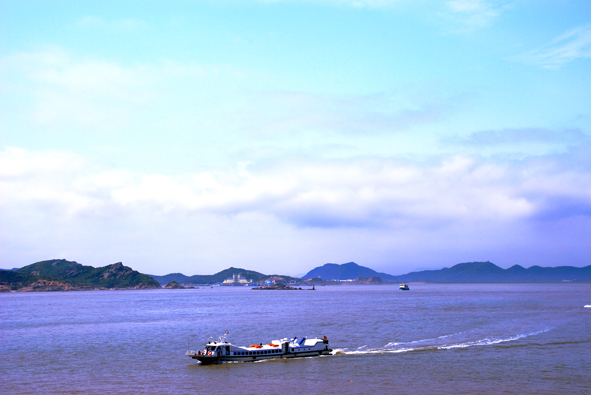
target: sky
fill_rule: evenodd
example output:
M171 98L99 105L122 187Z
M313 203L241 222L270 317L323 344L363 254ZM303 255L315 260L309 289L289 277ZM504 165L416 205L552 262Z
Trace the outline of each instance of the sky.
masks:
M568 0L411 0L15 1L0 1L0 268L20 267L42 260L62 258L97 267L120 262L144 273L212 274L231 266L273 274L301 275L325 263L355 262L390 275L451 266L461 262L490 261L500 266L587 266L591 260L591 2Z

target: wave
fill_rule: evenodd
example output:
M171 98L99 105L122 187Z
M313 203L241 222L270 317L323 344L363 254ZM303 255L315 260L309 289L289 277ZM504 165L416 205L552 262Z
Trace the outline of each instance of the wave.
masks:
M436 338L431 338L416 340L408 342L391 342L385 345L384 348L388 348L395 347L401 345L407 345L425 343L437 341L440 339L443 339L456 336L465 333L465 331L461 331L461 332L454 333L446 335L443 335Z
M501 343L513 341L530 336L536 335L542 333L546 332L550 329L545 329L547 330L543 330L527 334L523 334L517 335L507 338L501 339L503 338L487 338L480 340L457 344L453 345L437 347L440 349L444 349L463 348L474 346L480 346L493 345Z
M537 331L523 334L519 334L507 337L494 337L488 336L482 339L454 342L447 344L436 344L435 340L445 339L462 333L442 336L434 339L424 339L411 342L405 342L401 343L391 342L380 348L368 348L367 345L359 347L353 351L346 348L334 349L332 355L354 355L377 354L387 354L413 352L422 351L445 350L478 346L489 346L514 341L546 332L551 329L545 329ZM412 344L425 343L430 341L433 343L408 347ZM406 345L406 347L394 348L401 345Z
M591 308L591 305L585 305L584 308Z

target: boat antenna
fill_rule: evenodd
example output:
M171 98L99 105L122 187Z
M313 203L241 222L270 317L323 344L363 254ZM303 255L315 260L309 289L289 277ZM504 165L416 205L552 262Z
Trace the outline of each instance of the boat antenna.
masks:
M224 333L219 337L219 341L220 343L225 341L225 339L229 333L229 331L227 328Z

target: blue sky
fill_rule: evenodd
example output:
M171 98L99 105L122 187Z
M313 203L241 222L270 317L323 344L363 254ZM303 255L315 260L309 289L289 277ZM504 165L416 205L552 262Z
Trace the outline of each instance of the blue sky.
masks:
M118 261L147 273L208 274L233 266L273 273L300 274L327 262L354 262L393 274L487 259L505 268L517 263L526 266L588 265L591 261L591 109L591 3L584 1L418 0L280 1L36 1L0 1L0 248L3 267L18 267L43 259L64 258L99 267Z

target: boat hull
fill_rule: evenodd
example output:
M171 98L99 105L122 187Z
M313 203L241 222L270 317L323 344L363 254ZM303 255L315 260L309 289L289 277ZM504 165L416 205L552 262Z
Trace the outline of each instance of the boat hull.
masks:
M193 354L186 354L190 357L197 360L204 365L215 364L227 362L251 362L275 359L290 359L294 358L317 357L323 355L331 355L333 349L326 349L328 350L311 351L288 353L269 355L227 356L213 356Z

